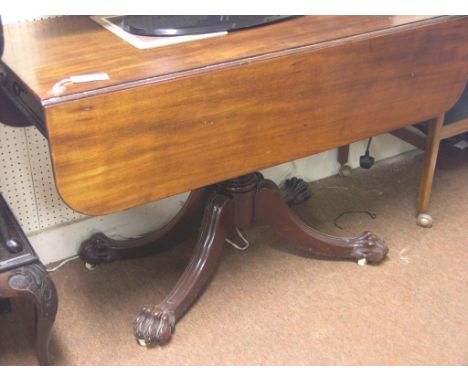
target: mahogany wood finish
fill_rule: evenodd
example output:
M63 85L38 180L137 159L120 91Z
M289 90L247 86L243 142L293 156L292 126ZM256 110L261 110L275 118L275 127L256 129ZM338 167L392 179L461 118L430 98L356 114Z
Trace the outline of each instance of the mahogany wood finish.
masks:
M241 31L224 36L154 49L138 50L106 30L86 16L68 16L22 23L18 23L4 26L5 42L5 50L3 60L27 85L29 90L42 101L48 104L63 102L63 97L75 99L89 96L88 92L104 93L112 90L128 88L141 85L141 80L147 83L183 77L194 73L221 69L227 66L238 66L241 59L246 64L268 54L275 57L290 49L319 44L323 46L334 44L341 39L369 33L379 34L393 28L416 27L418 22L431 22L431 17L425 16L306 16L258 28ZM85 83L67 87L64 93L57 97L50 91L56 82L72 75L105 71L110 77L109 83Z
M220 194L216 194L207 203L197 243L195 247L190 261L181 277L173 289L161 304L144 306L134 322L134 330L137 339L142 340L149 346L168 342L177 322L193 303L209 280L214 272L226 238L230 231L234 230L234 221L233 200L227 196Z
M122 240L111 239L101 232L95 234L87 240L82 243L78 252L82 260L87 264L93 266L103 263L109 263L118 260L141 257L158 253L178 244L182 240L193 230L198 226L202 217L206 201L214 192L214 188L203 188L191 192L183 207L169 223L160 229L137 238ZM288 206L297 205L309 199L311 194L309 184L300 179L295 177L287 179L281 188L281 196Z
M171 293L161 304L144 306L134 323L135 338L149 346L166 343L170 338L176 322L188 309L201 292L203 287L209 280L213 272L225 240L230 232L234 231L234 227L248 228L253 220L255 193L258 181L263 178L259 173L210 187L192 191L183 207L169 223L161 229L137 239L121 240L110 239L102 233L98 233L82 243L79 253L85 263L95 265L125 259L155 254L179 243L191 230L200 225L201 215L205 210L205 217L202 222L198 241L187 269ZM291 178L285 182L278 195L284 202L284 206L300 204L310 197L309 185L301 179ZM232 205L236 206L235 212Z
M189 263L180 279L174 288L162 302L156 305L149 305L142 308L134 323L134 333L139 342L148 346L163 345L169 341L177 322L194 302L213 275L227 235L235 229L246 229L256 222L272 225L287 239L294 242L314 255L328 259L355 260L365 259L370 263L380 263L386 256L388 249L384 242L368 231L356 237L348 238L338 238L323 234L304 224L288 207L280 189L271 181L263 179L261 173L254 173L220 183L208 189L215 191L207 202L198 240ZM293 196L292 200L299 200Z
M310 198L311 192L309 184L303 180L297 177L293 177L286 180L282 186L280 191L283 199L288 206L298 205L304 202Z
M7 204L0 193L0 299L25 296L33 302L35 308L36 352L40 365L48 365L48 346L50 334L57 313L58 299L56 289L46 270L40 262L35 252Z
M226 237L235 229L245 229L257 221L270 224L287 238L315 254L331 258L381 262L388 250L383 242L369 232L354 238L334 238L307 227L287 207L278 188L254 171L349 143L419 121L436 117L449 109L461 93L468 77L468 17L306 16L259 28L231 33L226 36L158 49L139 51L85 17L68 17L10 26L5 30L6 48L0 67L6 78L0 86L5 96L48 137L57 189L65 202L77 211L92 215L111 213L186 191L208 188L194 193L184 209L167 227L144 238L118 242L100 235L82 246L81 256L93 264L129 257L137 248L147 253L173 243L184 230L182 219L189 216L195 223L203 199L206 203L197 244L184 274L167 298L161 304L144 307L133 324L137 339L149 345L167 343L177 322L201 293L214 271ZM54 85L70 76L106 71L111 80L67 85L61 94L53 93ZM301 181L295 180L287 184L283 195L291 205L309 197Z
M168 224L161 229L136 239L118 240L112 239L101 233L97 233L87 240L83 242L79 250L79 254L85 263L92 265L96 265L102 263L108 263L113 261L144 256L157 253L165 250L177 244L199 225L205 207L205 203L212 193L211 189L205 188L192 191L181 210L176 215Z
M324 234L305 225L287 206L282 200L279 189L272 181L267 180L263 180L259 183L255 203L255 217L257 221L270 224L284 236L310 252L319 256L327 258L356 260L365 259L370 263L378 263L382 261L387 253L388 249L382 240L378 239L375 235L369 232L364 232L357 237L347 238L338 238Z
M58 302L57 292L53 283L42 264L37 262L29 265L16 268L6 272L0 273L0 295L3 297L12 298L21 296L25 296L31 299L35 307L35 325L36 337L35 344L38 360L40 365L49 365L48 348L51 330L54 322L57 310Z
M49 139L57 188L64 201L77 211L92 215L106 214L214 183L361 139L441 114L451 106L460 95L467 78L468 17L405 18L401 17L318 17L306 16L250 31L241 31L211 40L147 51L138 51L86 18L71 18L69 24L60 19L33 23L30 27L12 26L6 29L5 65L22 81L20 98L27 104L26 96L34 96L42 109ZM54 84L70 75L106 71L112 80L67 86L65 93L58 96L50 93Z

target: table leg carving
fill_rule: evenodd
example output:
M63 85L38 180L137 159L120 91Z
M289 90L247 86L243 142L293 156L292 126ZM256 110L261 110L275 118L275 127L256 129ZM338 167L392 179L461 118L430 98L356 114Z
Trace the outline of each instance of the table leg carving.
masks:
M198 226L202 216L205 203L208 198L212 193L211 188L203 188L191 192L187 200L182 208L172 220L165 227L139 238L123 240L115 240L108 237L102 233L97 233L87 240L82 243L79 251L79 255L86 264L95 265L102 263L107 263L118 260L140 257L153 254L167 249L177 244L191 232L191 230Z
M175 324L191 306L207 284L214 272L227 235L234 227L234 211L232 198L217 193L207 203L198 240L189 263L176 285L163 302L157 305L151 305L143 307L133 324L135 335L140 344L151 346L168 342L174 329Z
M50 334L56 315L58 304L57 292L53 283L44 267L38 263L28 265L18 268L11 271L7 272L8 282L9 293L10 297L25 295L29 297L33 300L35 308L36 344L36 348L39 364L44 365L48 365L48 346Z
M287 239L291 240L306 249L320 256L333 259L347 259L356 260L365 259L371 263L379 263L384 259L388 251L387 247L383 241L370 232L365 232L356 237L344 238L333 237L322 233L308 226L292 213L282 198L280 191L274 183L268 180L262 180L259 185L256 197L255 208L255 214L256 220L269 224L283 234Z
M293 177L285 181L281 188L281 194L284 200L288 206L298 205L304 202L309 199L311 195L310 186L308 183L301 179L296 177Z
M115 249L120 242L114 241L112 249L118 254L106 259L104 255L94 261L108 261L129 256L131 250L150 248L152 253L161 248L163 238L170 242L181 240L177 233L186 225L196 226L195 220L187 221L188 217L193 217L204 202L205 206L197 243L188 265L175 286L169 294L160 304L143 306L133 323L134 334L140 344L146 346L163 345L169 341L177 322L186 312L201 294L214 272L227 236L237 229L248 229L255 221L270 224L287 238L316 254L331 259L347 259L377 263L384 259L388 251L384 242L368 231L356 237L340 238L326 235L306 225L289 209L288 204L295 204L306 200L310 194L307 183L295 178L288 181L282 191L271 180L265 180L260 173L252 173L208 187L203 193L192 194L191 198L196 198L196 203L192 200L187 202L186 207L189 212L182 210L167 227L152 236L153 241L147 238L125 241L126 246ZM134 245L130 248L128 244L140 242L144 245Z

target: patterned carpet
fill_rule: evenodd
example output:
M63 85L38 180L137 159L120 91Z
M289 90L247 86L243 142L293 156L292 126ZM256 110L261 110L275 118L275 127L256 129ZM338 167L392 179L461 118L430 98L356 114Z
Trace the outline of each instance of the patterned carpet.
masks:
M138 346L133 337L131 323L141 305L160 300L176 282L186 263L195 238L157 256L100 266L94 271L87 271L80 261L70 262L52 275L59 293L59 310L50 345L51 358L53 365L468 365L468 255L468 150L442 148L433 190L431 210L435 225L430 229L422 229L415 225L415 204L423 156L417 151L378 163L370 170L355 170L349 178L333 177L312 183L312 198L306 203L294 208L305 222L330 234L351 236L368 229L383 237L390 248L389 258L382 265L360 267L356 263L315 259L285 242L268 227L257 226L245 233L252 245L245 253L226 246L217 273L203 295L178 325L170 343L162 348L146 349ZM0 315L0 365L34 365L32 316L25 318L32 310L27 301L14 301L12 313ZM365 212L347 213L334 220L346 211L367 211L376 215L374 220Z

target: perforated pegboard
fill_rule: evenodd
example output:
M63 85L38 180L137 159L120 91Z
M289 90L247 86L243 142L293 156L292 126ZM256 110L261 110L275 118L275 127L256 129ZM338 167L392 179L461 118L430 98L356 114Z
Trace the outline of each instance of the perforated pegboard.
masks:
M28 233L39 231L60 224L69 222L78 219L83 216L68 208L60 198L56 190L53 178L47 140L34 127L22 128L14 128L0 124L0 189L22 227ZM2 19L4 24L33 20L39 20L52 16L33 16L3 15Z
M60 16L56 15L25 15L20 12L13 14L2 14L2 22L4 25L9 24L22 22L29 21L39 20L58 17Z
M13 128L0 124L0 190L10 205L24 230L29 233L72 221L84 217L66 206L58 195L54 182L47 140L33 127L23 128Z
M25 129L31 170L34 189L37 212L39 223L39 229L44 229L51 226L68 222L84 216L67 207L58 194L54 181L49 149L47 141L36 128L30 127Z
M21 129L8 127L0 124L0 191L8 202L10 207L25 231L29 232L34 231L39 229L39 225L36 206L33 182L28 154L28 150L25 130Z

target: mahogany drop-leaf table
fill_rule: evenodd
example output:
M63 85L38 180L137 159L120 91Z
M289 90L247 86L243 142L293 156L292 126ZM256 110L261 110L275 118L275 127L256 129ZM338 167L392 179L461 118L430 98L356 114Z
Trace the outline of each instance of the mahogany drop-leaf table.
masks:
M48 139L56 186L62 198L71 208L88 215L108 214L191 190L187 203L167 227L142 238L117 242L100 233L82 244L80 253L84 261L91 265L160 251L182 240L190 230L199 227L198 239L189 262L179 281L164 300L144 306L133 323L136 338L143 345L163 344L169 340L177 322L200 295L214 272L226 239L258 222L270 224L287 239L320 257L380 263L389 251L383 241L370 232L349 238L339 238L326 235L304 224L286 205L308 197L304 187L297 179L282 194L276 185L259 174L262 169L341 146L423 120L435 119L447 111L459 97L468 78L468 16L303 16L267 26L234 32L227 35L155 49L138 50L84 16L70 16L12 25L5 29L5 52L0 65L1 87L0 120L19 127L34 123ZM108 80L74 83L70 77L106 73Z

